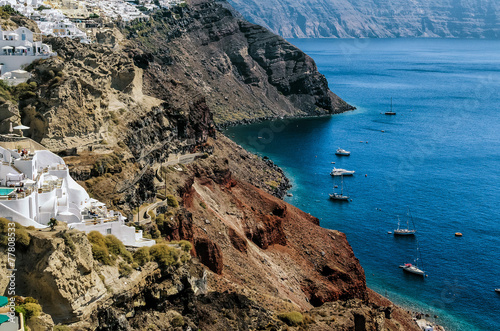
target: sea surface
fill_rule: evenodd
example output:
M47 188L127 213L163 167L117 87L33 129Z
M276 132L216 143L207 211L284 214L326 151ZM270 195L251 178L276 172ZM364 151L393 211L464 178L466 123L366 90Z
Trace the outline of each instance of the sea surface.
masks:
M285 170L294 187L289 191L294 195L284 200L320 218L322 227L344 231L365 271L369 287L401 305L439 317L435 320L450 330L500 330L500 295L494 292L500 285L500 41L482 40L451 40L419 39L369 40L294 39L290 41L311 56L328 80L332 91L357 108L351 112L326 117L277 121L230 128L225 133L236 142L251 151L270 158ZM341 181L328 175L334 166L356 171L355 176L344 178L344 186L353 201L341 203L328 200L328 196ZM387 233L397 228L398 216L405 225L409 207L418 233L415 238L399 238ZM406 262L414 263L418 247L427 277L423 278L405 273L397 266ZM351 151L351 157L338 157L334 153L338 147ZM396 116L383 115L390 107L391 97ZM455 232L462 232L464 237L455 237Z

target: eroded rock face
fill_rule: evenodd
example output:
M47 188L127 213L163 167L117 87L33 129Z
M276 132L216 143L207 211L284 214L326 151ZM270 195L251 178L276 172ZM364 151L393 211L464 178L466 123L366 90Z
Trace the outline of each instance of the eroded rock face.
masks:
M337 231L327 230L320 227L318 219L249 184L240 176L246 168L243 164L237 165L231 160L216 157L219 155L228 155L224 150L230 143L224 147L223 140L228 139L220 136L213 156L189 166L180 193L184 208L183 215L189 215L189 222L185 217L181 217L170 225L171 229L167 238L188 240L194 243L197 256L209 269L214 270L214 259L203 256L200 252L210 252L208 241L216 243L221 255L222 273L216 270L228 283L245 284L244 288L250 292L256 291L255 297L265 306L270 303L269 297L285 301L289 300L298 307L306 309L328 302L356 298L367 299L367 292L364 273L344 235ZM240 155L234 155L235 160L239 159ZM200 242L207 243L201 247Z
M140 40L137 47L130 50L136 64L145 70L144 83L146 90L154 96L161 99L170 98L173 102L182 103L186 93L200 93L204 95L214 115L214 121L218 124L226 124L230 122L252 120L268 117L329 114L353 109L330 91L323 75L319 74L313 60L288 42L263 28L244 21L239 18L223 4L212 1L191 1L190 6L179 12L181 19L174 20L161 13L156 14L157 22L149 29L130 29L128 38ZM160 21L167 23L168 29L157 23ZM142 41L139 36L147 34L147 40Z
M70 237L73 243L71 247L60 237L54 237L50 234L34 231L30 233L31 239L30 246L26 249L21 249L17 251L16 267L18 271L16 281L18 295L34 297L39 300L45 312L51 315L55 322L62 321L75 321L78 316L88 313L92 307L92 303L105 295L107 291L94 267L94 262L90 245L84 233L72 231Z
M229 0L246 18L255 23L267 27L274 32L288 38L327 37L350 38L425 37L478 38L498 38L500 34L500 28L498 24L500 9L498 2L494 0L479 1L473 0L452 1L442 0L418 0L409 2L404 0L385 1L381 0L328 0L324 1L314 0L299 3L292 0Z

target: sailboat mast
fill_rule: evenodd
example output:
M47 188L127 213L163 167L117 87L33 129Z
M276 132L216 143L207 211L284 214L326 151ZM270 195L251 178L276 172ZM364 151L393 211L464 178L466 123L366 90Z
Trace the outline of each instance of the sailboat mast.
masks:
M343 175L341 175L341 196L343 196Z
M391 96L391 112L393 112L393 100Z

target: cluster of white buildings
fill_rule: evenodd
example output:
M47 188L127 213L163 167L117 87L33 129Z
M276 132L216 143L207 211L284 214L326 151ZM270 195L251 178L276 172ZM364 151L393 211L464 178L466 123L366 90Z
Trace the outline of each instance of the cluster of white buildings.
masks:
M104 235L113 234L127 246L136 247L151 246L155 244L154 240L143 238L142 231L138 231L133 227L125 225L125 219L120 212L108 211L105 204L89 197L85 189L81 186L69 175L69 171L62 158L47 150L36 150L35 144L28 139L11 143L7 142L0 142L0 216L16 222L24 226L33 226L37 228L45 228L52 217L53 218L65 222L72 228L87 232L98 231ZM19 147L23 145L26 147L11 149L14 145Z
M0 6L9 5L14 9L23 15L37 22L39 28L42 34L46 36L55 36L77 38L85 42L88 41L86 33L78 28L76 24L69 19L61 10L52 7L49 2L45 3L40 0L0 0ZM41 6L46 9L39 10Z
M27 65L36 60L56 55L51 49L49 45L42 43L40 36L36 42L33 32L23 26L13 31L5 31L0 26L0 71L1 79L12 85L25 81L29 78L29 74L25 71L21 71L22 66Z

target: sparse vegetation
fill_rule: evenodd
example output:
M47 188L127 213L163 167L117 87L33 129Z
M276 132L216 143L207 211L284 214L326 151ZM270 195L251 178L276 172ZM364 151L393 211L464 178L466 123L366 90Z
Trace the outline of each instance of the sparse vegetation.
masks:
M54 325L53 331L72 331L72 329L67 326L61 325L56 325L55 327Z
M62 233L61 236L64 240L65 245L69 248L72 253L76 252L76 247L72 238L71 237L70 233L69 233L66 231Z
M119 271L120 277L128 277L133 271L133 269L131 267L131 266L124 262L120 262L119 265Z
M141 247L134 253L133 257L135 262L142 266L151 260L150 254L149 251L149 247Z
M175 208L179 207L179 204L176 198L172 195L167 195L166 197L167 201L167 205L173 208Z
M7 19L14 15L20 15L20 13L18 12L9 5L5 5L0 7L0 18L5 19Z
M272 190L276 190L279 186L279 184L275 181L274 180L272 181L265 182Z
M133 259L131 253L127 251L124 245L119 239L112 235L103 236L102 234L97 231L93 231L88 234L88 238L92 245L92 251L94 258L104 264L109 265L113 265L116 260L119 255L128 263L132 263Z
M297 326L303 323L303 317L301 313L296 311L280 314L277 317L289 326Z
M24 227L19 224L14 222L15 233L15 239L16 244L19 244L23 246L28 246L31 239L25 227ZM7 246L9 241L9 232L8 230L10 221L4 218L0 218L0 245Z
M163 268L174 265L180 264L179 261L180 252L176 249L169 246L165 244L156 244L150 248L150 254L153 260L158 263L159 266Z

